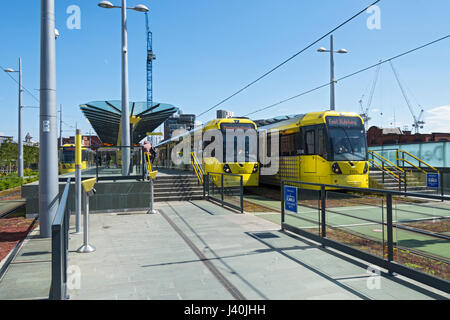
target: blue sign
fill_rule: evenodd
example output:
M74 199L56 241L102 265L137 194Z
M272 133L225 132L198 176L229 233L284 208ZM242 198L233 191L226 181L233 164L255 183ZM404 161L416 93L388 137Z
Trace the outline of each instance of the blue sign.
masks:
M439 188L440 184L439 173L427 173L427 187L430 188Z
M297 204L297 188L295 187L285 186L284 195L285 210L290 211L296 213L298 213Z

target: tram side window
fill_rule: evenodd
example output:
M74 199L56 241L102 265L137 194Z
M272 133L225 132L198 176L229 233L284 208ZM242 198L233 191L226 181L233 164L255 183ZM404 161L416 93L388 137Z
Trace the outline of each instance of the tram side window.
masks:
M317 140L318 138L317 149L318 155L322 156L323 158L328 159L327 146L326 134L324 128L318 128L317 131Z
M309 130L307 130L305 135L306 139L306 155L314 155L316 154L315 145L315 130L313 129Z
M290 156L294 155L295 149L294 139L294 135L289 135L285 136L281 136L281 156Z

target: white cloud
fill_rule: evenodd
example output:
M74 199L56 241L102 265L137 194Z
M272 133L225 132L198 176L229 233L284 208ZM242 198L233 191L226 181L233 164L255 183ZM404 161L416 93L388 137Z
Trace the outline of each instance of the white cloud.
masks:
M434 108L430 110L426 111L425 118L425 131L430 133L435 132L441 132L445 133L450 132L450 105L445 105L447 106L442 106Z

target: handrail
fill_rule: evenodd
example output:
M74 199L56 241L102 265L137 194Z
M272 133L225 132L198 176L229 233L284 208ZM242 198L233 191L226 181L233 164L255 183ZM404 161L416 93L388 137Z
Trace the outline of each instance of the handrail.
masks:
M421 230L400 225L394 218L395 205L393 195L416 196L414 193L360 188L341 186L336 186L340 189L355 191L359 191L364 194L382 194L386 202L382 205L387 209L380 212L382 216L382 221L373 221L382 225L382 229L387 231L386 243L383 234L382 241L383 248L387 243L387 257L384 250L378 254L370 253L339 240L333 239L327 235L328 230L335 228L328 220L328 213L331 209L327 207L328 191L326 188L333 185L309 183L292 180L281 180L281 223L282 231L289 231L317 242L326 247L330 247L388 270L389 274L396 273L414 280L428 285L450 294L450 283L448 280L434 276L412 268L408 265L399 263L395 257L395 249L394 232L399 229L435 237L437 235ZM320 186L318 214L321 217L316 221L319 234L317 233L289 223L286 219L286 211L288 208L285 201L285 185L300 184ZM335 212L336 214L349 216L366 221L369 219L341 212ZM433 199L439 196L424 195L420 197ZM446 236L438 235L437 238L449 240ZM450 197L441 196L440 199L450 199ZM299 205L297 199L294 205Z
M396 165L386 158L382 156L378 153L374 151L369 151L369 153L373 154L373 155L378 157L381 161L386 162L391 165L389 166L396 169L399 171L404 172L404 170Z
M401 150L397 150L396 153L396 160L398 161L402 161L406 162L412 166L413 167L424 173L428 173L426 171L421 168L420 167L420 163L423 164L429 168L437 173L439 173L439 170L422 160L408 152L409 151ZM411 157L419 162L419 167L418 167L406 159L405 158L405 154ZM401 153L403 154L403 158L400 158L399 155Z
M402 182L406 184L406 179L401 177L401 174L406 172L404 170L393 163L389 160L378 153L374 151L369 151L369 154L372 154L372 159L369 159L369 163L370 162L377 167L388 174L392 176L400 183ZM379 163L374 159L375 157L383 163ZM397 170L397 173L393 172ZM384 177L383 180L384 182Z
M68 206L68 199L71 180L70 177L67 181L66 186L60 200L58 210L52 223L52 236L51 241L52 245L51 264L51 288L49 298L52 300L64 300L68 298L67 293L67 277L68 257L69 235L70 213Z
M387 168L386 167L382 167L384 166L373 159L369 159L369 162L371 162L377 167L382 170L387 172L390 175L394 177L394 178L403 182L405 182L405 180L398 175L393 172Z
M59 225L63 223L64 214L66 209L68 198L68 197L70 186L71 179L69 177L66 181L66 185L60 201L57 213L54 218L52 225Z
M191 163L193 167L195 173L197 177L200 184L203 185L204 175L205 175L203 169L199 163L197 158L194 152L191 152Z
M146 160L147 164L148 174L150 175L151 172L153 172L151 162L149 153L145 153L145 154L147 158L147 162Z

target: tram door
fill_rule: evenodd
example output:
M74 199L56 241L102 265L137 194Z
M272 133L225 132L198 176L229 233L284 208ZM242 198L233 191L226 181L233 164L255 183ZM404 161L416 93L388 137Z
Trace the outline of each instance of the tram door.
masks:
M310 174L314 174L317 172L317 168L316 135L316 130L313 126L312 128L306 128L304 132L305 132L305 156L302 157L301 168L301 173Z

